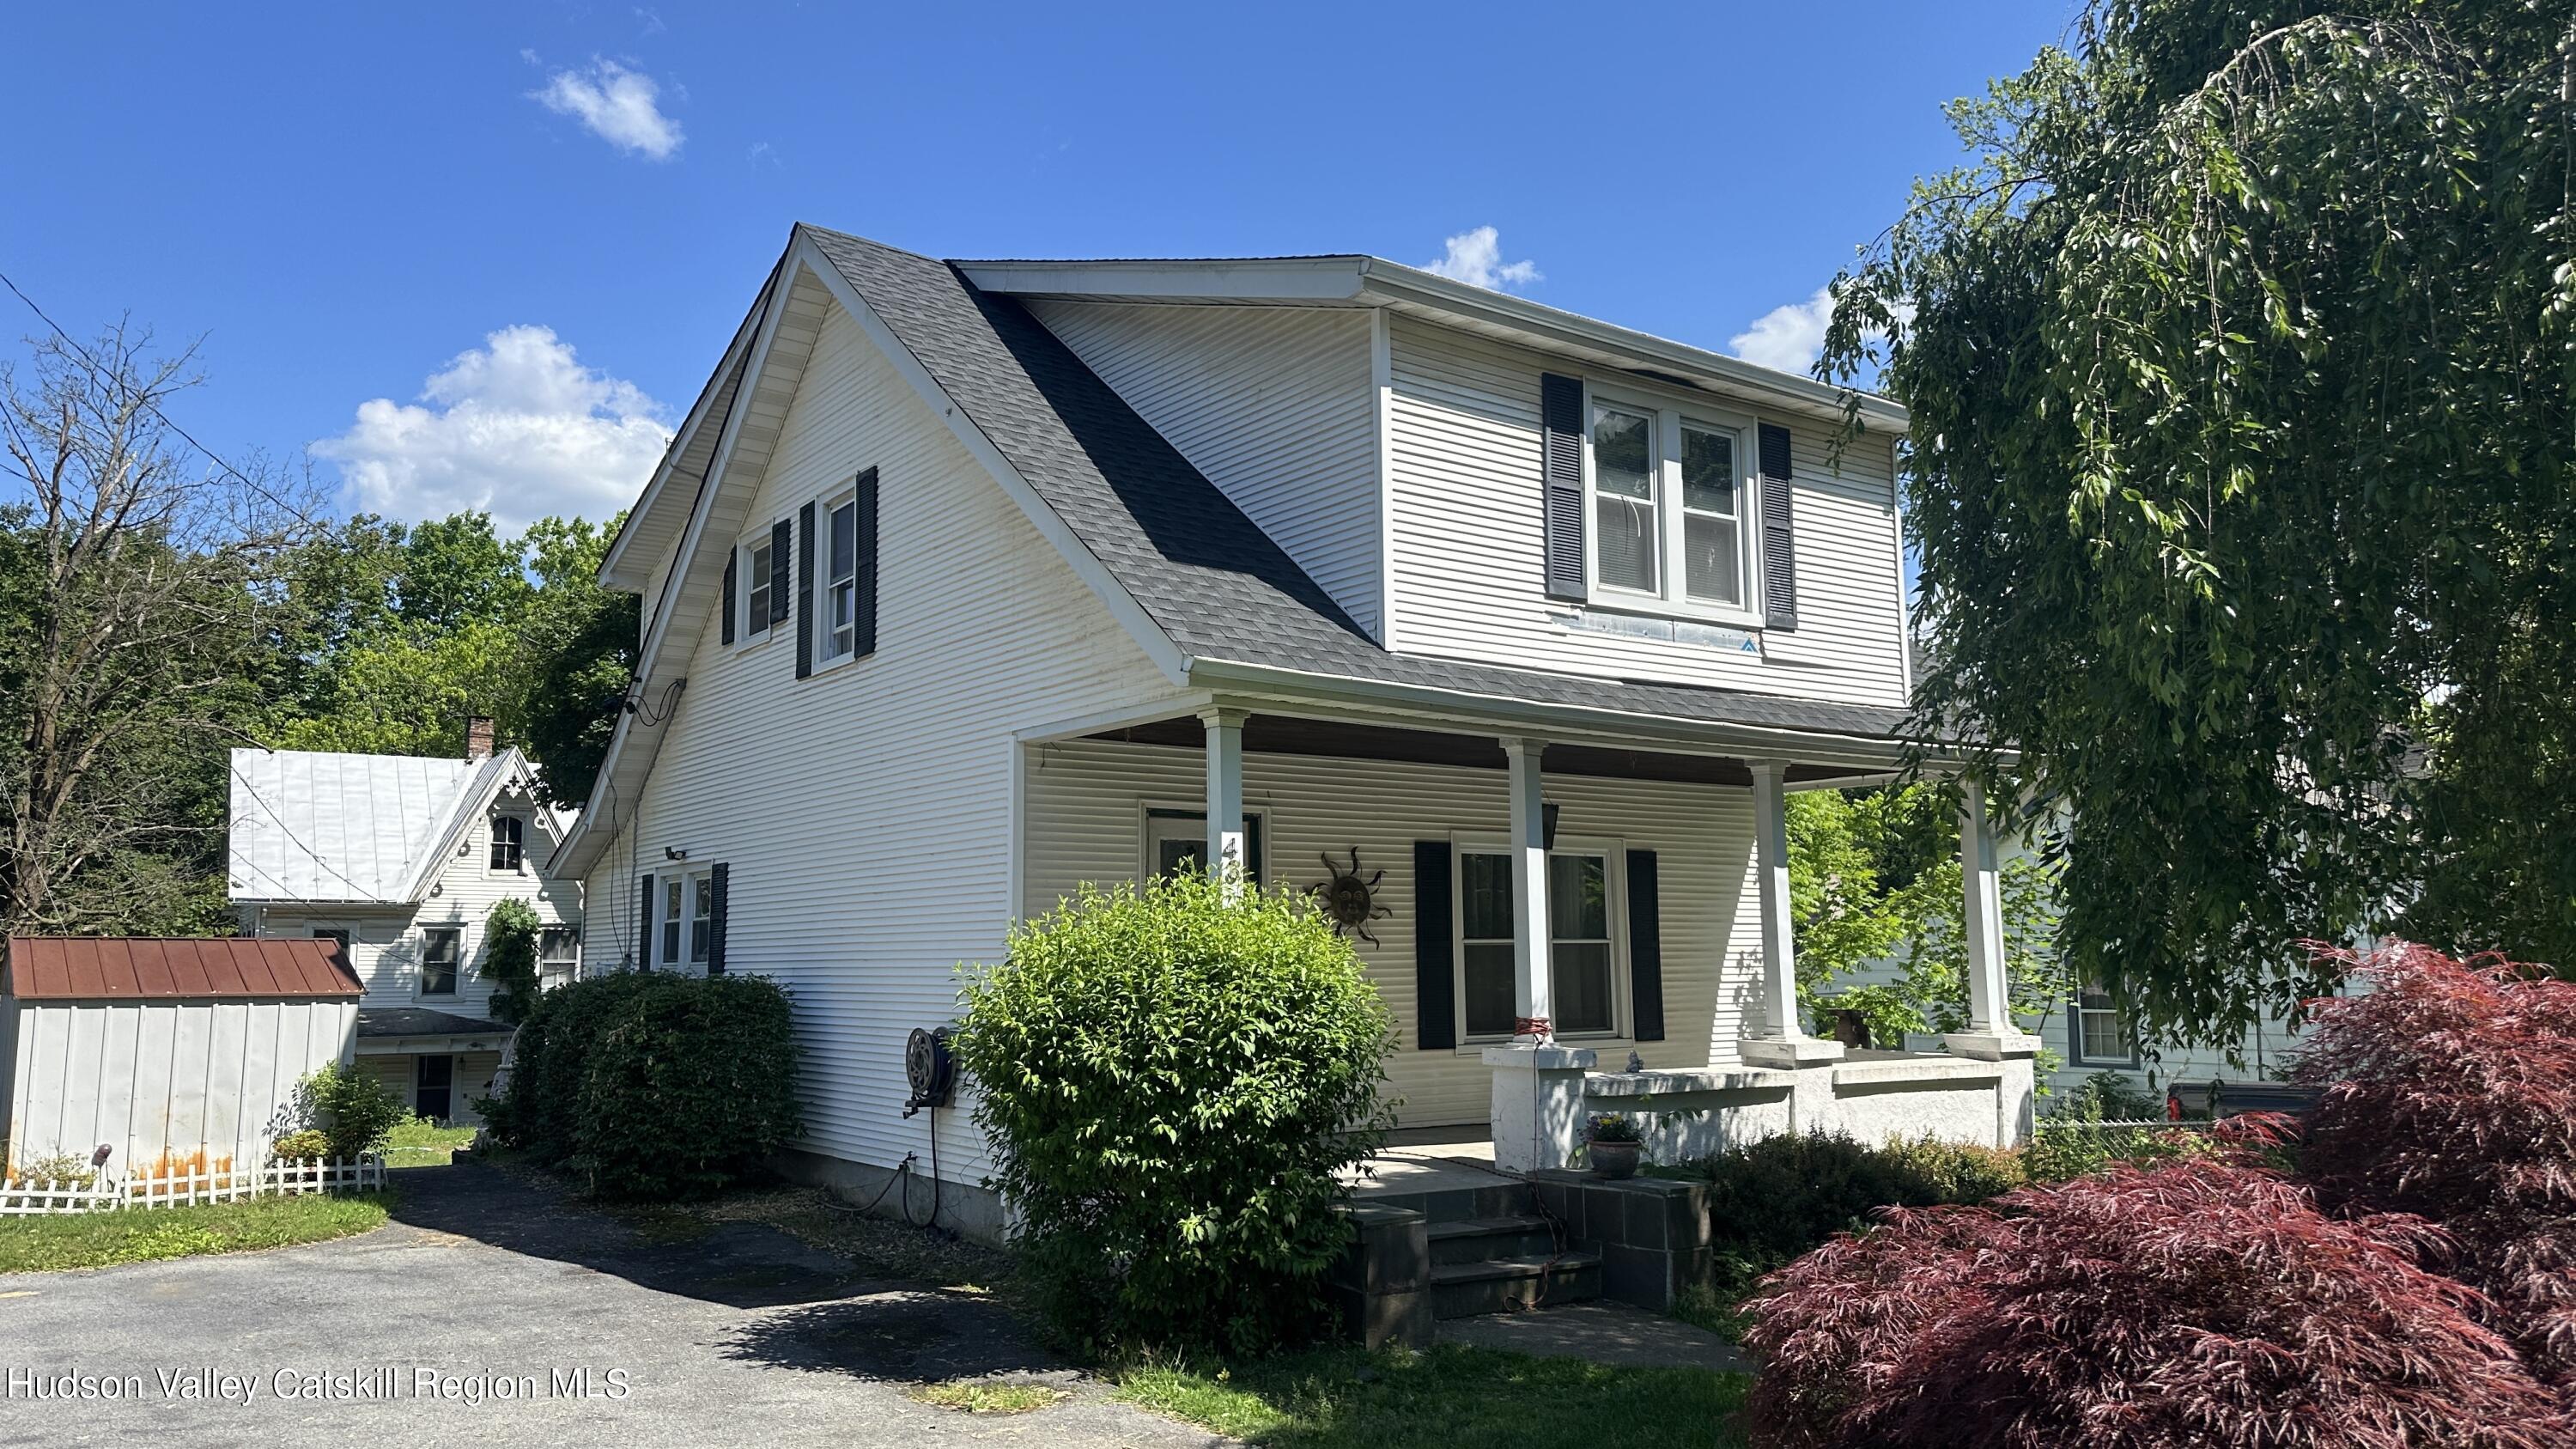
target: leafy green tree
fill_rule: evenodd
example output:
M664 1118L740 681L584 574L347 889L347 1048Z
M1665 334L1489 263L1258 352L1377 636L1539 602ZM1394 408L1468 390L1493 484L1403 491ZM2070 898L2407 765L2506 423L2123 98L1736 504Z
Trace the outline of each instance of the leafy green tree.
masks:
M1802 791L1788 799L1792 910L1802 1011L1823 1030L1826 1009L1862 1011L1876 1042L1897 1043L1908 1033L1942 1033L1965 1028L1969 1003L1962 879L1953 807L1940 788L1919 784L1868 791ZM2055 874L2044 861L2013 853L1999 869L2010 1010L2026 1026L2065 1003L2072 985L2056 943Z
M514 1027L525 1020L539 995L541 919L531 903L513 896L496 901L487 914L481 975L496 984L488 1004L494 1019Z
M2576 20L2564 6L2497 0L2102 0L2079 23L2076 43L1951 110L1972 162L1919 185L1906 215L1838 286L1821 374L1852 380L1883 364L1882 387L1912 412L1904 460L1931 661L1916 698L1923 717L2014 748L1982 760L2000 798L2030 798L2063 868L2064 942L2072 968L2118 993L2153 1035L2229 1037L2263 1006L2313 991L2318 970L2299 943L2391 921L2436 941L2576 964L2576 323Z

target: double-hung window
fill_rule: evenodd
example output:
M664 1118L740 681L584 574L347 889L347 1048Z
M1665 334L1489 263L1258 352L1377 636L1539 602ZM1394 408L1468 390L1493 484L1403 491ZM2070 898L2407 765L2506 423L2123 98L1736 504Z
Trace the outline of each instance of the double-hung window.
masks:
M2135 1065L2137 1054L2128 1021L2109 993L2101 988L2088 985L2080 988L2070 1008L2072 1048L2078 1065Z
M565 927L547 927L540 932L539 959L541 989L550 989L578 980L580 939L578 930Z
M448 997L457 994L462 931L454 927L431 927L423 932L419 994L424 997Z
M1753 531L1747 526L1746 501L1751 495L1750 421L1608 397L1595 397L1590 413L1591 568L1599 602L1739 619L1751 611Z
M662 899L659 920L659 939L654 964L664 968L673 968L681 964L687 881L683 877L667 877L662 884Z
M518 873L522 868L525 821L520 816L496 815L490 821L489 869L495 872Z
M1617 1031L1613 925L1617 906L1611 890L1610 849L1566 846L1550 852L1548 866L1550 964L1555 1030L1560 1035L1606 1035ZM1460 997L1469 1038L1509 1037L1517 1018L1513 859L1506 850L1464 849L1458 859Z
M776 562L771 535L765 531L743 549L743 574L746 587L743 633L746 640L766 636L773 621L774 576Z
M826 504L819 616L823 625L819 659L825 662L849 657L855 650L857 622L857 574L858 570L857 505L855 493L846 493Z

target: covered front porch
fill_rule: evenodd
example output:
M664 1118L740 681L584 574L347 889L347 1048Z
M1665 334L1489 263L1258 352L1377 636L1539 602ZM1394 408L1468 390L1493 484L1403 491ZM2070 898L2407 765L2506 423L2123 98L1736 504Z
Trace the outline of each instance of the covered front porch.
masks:
M1971 1023L1938 1053L1856 1052L1811 1032L1798 1013L1787 860L1787 795L1886 779L1900 764L1899 742L1826 732L1556 710L1545 720L1505 703L1429 714L1291 696L1206 696L1023 735L1018 745L1015 897L1024 916L1041 914L1081 885L1134 881L1197 859L1221 858L1265 888L1315 891L1330 902L1397 1020L1388 1083L1406 1132L1481 1136L1496 1171L1518 1174L1567 1166L1590 1113L1632 1112L1646 1125L1650 1156L1665 1161L1779 1131L1843 1130L1864 1138L1925 1134L2010 1146L2028 1133L2032 1040L2006 1018L1993 830L1972 785L1961 817L1971 978Z

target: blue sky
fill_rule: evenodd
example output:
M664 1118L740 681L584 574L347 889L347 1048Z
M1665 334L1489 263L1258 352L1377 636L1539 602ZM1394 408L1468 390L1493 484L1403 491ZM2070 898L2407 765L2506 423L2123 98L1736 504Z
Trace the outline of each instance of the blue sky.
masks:
M77 334L126 311L170 341L202 336L208 383L172 411L219 452L312 453L349 505L415 517L487 499L508 524L542 511L607 512L631 497L797 219L944 256L1117 256L1367 252L1417 264L1446 259L1533 299L1713 348L1793 361L1814 318L1792 312L1897 213L1911 179L1957 157L1938 107L2065 36L2070 0L1655 6L704 6L666 3L260 7L33 6L14 18L0 84L0 268ZM40 325L4 295L11 338Z

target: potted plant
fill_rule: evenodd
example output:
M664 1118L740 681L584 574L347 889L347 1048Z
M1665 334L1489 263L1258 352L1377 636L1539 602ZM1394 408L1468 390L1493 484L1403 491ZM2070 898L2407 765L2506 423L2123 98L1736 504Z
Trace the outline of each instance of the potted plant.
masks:
M1586 1140L1590 1168L1595 1175L1612 1181L1632 1177L1637 1168L1642 1145L1640 1128L1630 1116L1620 1113L1592 1114L1588 1121Z

